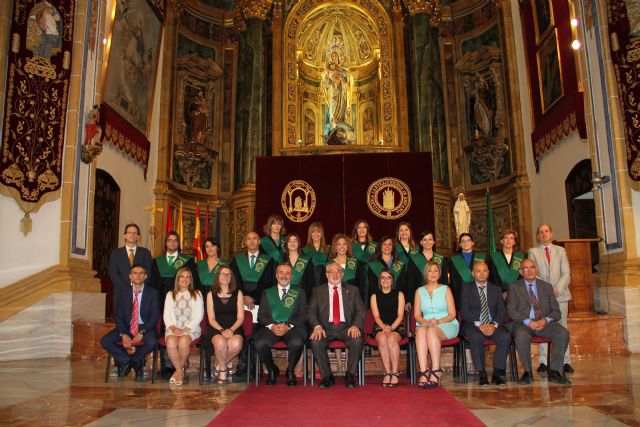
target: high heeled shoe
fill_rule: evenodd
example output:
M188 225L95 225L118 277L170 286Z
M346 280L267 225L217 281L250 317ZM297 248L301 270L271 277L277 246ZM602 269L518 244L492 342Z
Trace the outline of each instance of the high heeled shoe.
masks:
M431 374L429 377L428 384L427 388L436 388L440 386L440 382L442 377L444 375L444 371L441 369L431 370ZM431 380L431 377L435 377L436 379L435 381ZM438 373L441 373L442 375L438 375Z
M390 381L393 381L393 377L397 378L398 380L399 381L395 383L389 382L387 386L387 387L392 388L394 388L398 387L400 378L400 372L398 371L399 372L394 372L390 373L391 376Z
M418 381L417 386L420 388L425 389L429 388L429 379L431 374L430 369L426 369L425 371L418 371L419 375L418 379L422 378L423 377L427 380L425 381Z
M391 377L392 373L390 372L384 372L382 381L381 386L385 388L390 386L390 382L385 382L386 378L389 377L389 381L391 381Z
M218 377L217 384L226 384L227 380L227 368L218 371ZM224 378L222 378L222 374L224 374Z

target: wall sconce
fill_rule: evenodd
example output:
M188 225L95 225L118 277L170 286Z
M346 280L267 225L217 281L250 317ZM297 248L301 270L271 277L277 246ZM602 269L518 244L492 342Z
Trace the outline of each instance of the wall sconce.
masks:
M608 175L601 176L599 172L595 171L597 172L593 172L592 178L591 181L593 187L592 188L592 192L595 192L600 189L602 185L607 183L610 182L610 176Z

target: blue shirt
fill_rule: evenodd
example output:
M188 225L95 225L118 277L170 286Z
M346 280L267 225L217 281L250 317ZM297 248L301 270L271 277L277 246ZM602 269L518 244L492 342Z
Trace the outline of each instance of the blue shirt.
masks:
M488 282L487 282L483 285L481 285L476 282L475 283L479 295L480 297L480 293L483 293L488 304L488 296L487 292ZM497 323L493 322L493 320L489 309L489 314L488 312L490 323L494 323L497 328ZM480 320L474 322L475 326L478 327L482 324ZM483 287L483 289L480 288Z
M525 280L525 284L528 296L529 294L530 285L533 292L534 294L538 300L539 301L536 282L535 278L533 282L529 282ZM530 326L529 325L532 320L535 320L535 316L533 304L531 304L531 307L528 319L524 319L523 322L526 326ZM544 317L547 321L547 323L552 323L553 319L549 317Z
M466 263L470 268L472 264L473 255L473 252L461 252L461 254L463 257Z

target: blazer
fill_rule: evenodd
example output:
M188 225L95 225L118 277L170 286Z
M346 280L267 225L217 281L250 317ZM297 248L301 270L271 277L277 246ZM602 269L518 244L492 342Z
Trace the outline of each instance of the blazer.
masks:
M475 282L463 284L461 291L461 301L460 312L463 320L463 324L470 323L471 325L480 320L481 308L480 296ZM487 300L489 311L492 321L500 325L504 324L506 309L504 301L502 297L502 291L500 287L487 281Z
M529 317L531 309L531 304L528 290L524 278L514 282L509 285L507 305L507 313L512 320L516 322L521 322ZM542 316L551 318L555 321L559 321L561 317L561 313L557 299L555 298L552 285L540 279L536 279L537 296L540 309Z
M192 299L191 313L188 321L184 326L190 329L192 337L201 335L201 329L200 325L204 315L204 302L202 294L200 291L196 290L197 298L195 301ZM173 292L169 292L166 294L163 313L163 318L165 330L169 327L178 325L174 310Z
M307 301L305 292L302 290L296 300L296 304L289 318L287 323L303 330L304 331L307 312ZM265 293L263 293L260 302L258 312L257 321L261 326L265 326L276 323L273 318L270 303Z
M355 326L362 330L364 327L365 309L358 288L354 286L342 283L342 297L345 320L348 325ZM329 294L328 285L325 283L314 288L312 294L309 306L307 319L312 329L317 326L321 326L325 327L329 322Z
M543 244L529 249L528 257L535 261L537 269L537 277L553 285L553 287L557 292L557 297L558 302L567 302L572 299L569 288L570 280L570 267L565 249L557 245L551 244L549 248L551 261L551 265L548 264Z
M159 305L159 299L157 291L153 288L149 286L144 286L142 294L140 312L144 324L139 325L139 331L147 332L151 331L155 333L160 312ZM129 290L125 292L121 292L118 298L118 302L116 306L115 321L117 330L119 334L125 334L130 335L130 326L132 315L133 293L131 290L131 285L129 285Z
M108 272L115 289L120 290L131 288L129 276L131 268L129 260L129 255L125 246L114 249L110 254ZM145 266L147 277L145 281L145 285L150 284L152 273L152 267L153 259L149 250L141 246L137 246L134 257L134 264Z

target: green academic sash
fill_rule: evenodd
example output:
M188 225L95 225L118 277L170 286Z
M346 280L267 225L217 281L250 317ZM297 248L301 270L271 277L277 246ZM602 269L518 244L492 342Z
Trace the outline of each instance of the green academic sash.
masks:
M343 283L354 279L356 275L357 269L357 259L353 258L347 258L346 264L344 270L344 274L342 280ZM335 262L335 260L328 259L325 265L327 266Z
M278 323L284 323L288 321L292 313L301 290L297 287L291 286L283 301L280 298L278 285L264 291L271 307L271 311L273 320Z
M293 266L293 271L291 280L291 284L298 286L301 280L308 265L309 260L304 257L299 257ZM289 263L289 261L286 262Z
M376 242L368 242L364 250L361 248L361 244L358 242L354 242L352 245L352 250L354 255L356 259L364 263L368 263L371 258L375 255L377 245Z
M401 274L405 264L401 260L396 260L392 265L390 270L396 283ZM382 271L386 266L385 261L378 260L374 260L368 264L371 269L379 280L380 275Z
M179 269L185 266L189 261L191 257L184 255L179 254L171 265L168 264L166 257L166 255L158 256L155 260L157 266L161 277L165 278L174 277Z
M277 247L274 243L273 239L268 236L263 236L260 240L260 244L269 257L275 260L276 263L279 263L282 259L283 252L282 252L281 248ZM281 242L282 245L282 239Z
M243 253L235 257L236 263L243 280L245 282L257 283L261 277L271 258L263 254L259 254L253 269L249 267L249 261L247 253Z
M521 262L526 258L525 254L521 252L516 252L512 254L512 258L511 267L507 266L506 260L498 251L491 257L501 279L505 286L518 280L520 274L519 270Z
M423 273L428 261L427 261L425 256L420 252L412 250L409 255L417 267L420 272ZM435 262L439 265L441 270L444 262L444 256L441 255L434 252L433 256L431 260Z
M320 266L326 264L328 258L328 254L330 251L330 246L327 246L326 253L320 250L316 250L313 246L304 246L303 251L304 255L311 259L316 266Z
M452 255L451 260L460 276L465 283L473 282L474 280L469 267L461 254L457 254L453 256ZM485 257L482 255L474 252L472 261L472 265L479 261L485 261Z
M206 287L211 287L220 266L228 266L228 263L224 259L219 259L219 261L213 269L209 272L207 260L205 259L197 263L199 277L202 285Z
M406 252L405 252L404 248L401 243L398 242L396 245L396 254L397 256L401 261L406 263L408 261L408 257ZM414 248L410 248L409 253L413 250L414 250Z

